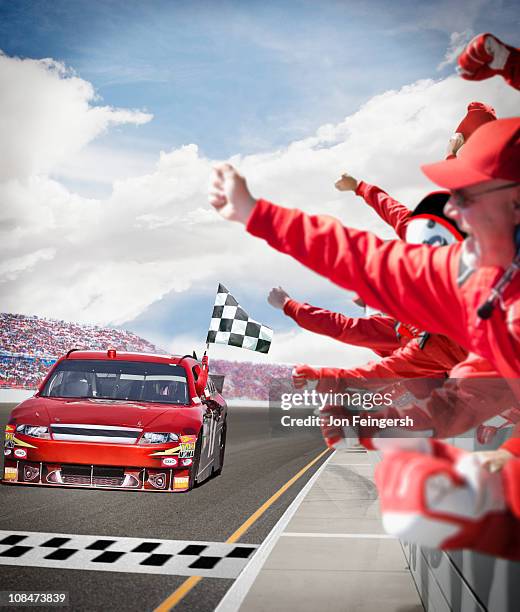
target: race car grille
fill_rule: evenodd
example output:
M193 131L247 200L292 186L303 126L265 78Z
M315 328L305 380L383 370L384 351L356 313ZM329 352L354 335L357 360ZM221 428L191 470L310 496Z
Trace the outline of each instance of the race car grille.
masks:
M90 485L90 476L87 477L79 475L62 475L62 480L63 484L78 485Z
M120 487L131 488L138 488L141 484L138 477L132 474L127 474L123 468L118 468L78 465L67 465L61 467L61 469L50 473L46 481L56 484L60 484L76 486Z
M137 440L142 430L137 428L111 426L72 424L51 424L51 430L53 439L67 441L95 442L121 444L134 444Z
M118 487L122 486L125 477L93 477L93 485L101 486L114 487Z

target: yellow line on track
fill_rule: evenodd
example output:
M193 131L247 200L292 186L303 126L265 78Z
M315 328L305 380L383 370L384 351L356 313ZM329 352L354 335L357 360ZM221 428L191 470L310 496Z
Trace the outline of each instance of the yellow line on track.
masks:
M268 509L277 500L318 461L331 449L325 449L288 481L248 518L225 542L229 544L237 542L244 534ZM192 576L187 579L165 600L153 611L155 612L167 612L177 605L203 578L200 576Z

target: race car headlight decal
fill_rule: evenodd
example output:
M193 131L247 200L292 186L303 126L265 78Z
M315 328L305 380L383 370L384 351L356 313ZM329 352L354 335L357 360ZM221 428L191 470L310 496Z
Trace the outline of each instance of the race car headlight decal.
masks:
M32 437L43 439L50 439L50 435L48 427L43 426L21 425L16 426L16 432L20 434L26 435Z
M138 444L164 444L174 442L178 442L179 438L176 434L172 433L148 432L144 432Z

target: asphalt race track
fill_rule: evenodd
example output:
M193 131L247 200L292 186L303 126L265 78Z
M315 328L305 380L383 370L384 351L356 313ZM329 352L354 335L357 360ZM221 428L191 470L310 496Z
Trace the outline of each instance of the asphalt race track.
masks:
M189 493L179 494L13 486L0 486L0 530L54 533L129 538L217 542L223 542L292 477L325 449L319 430L292 429L290 433L273 433L266 408L229 408L227 446L224 470L221 476L207 481ZM186 576L65 569L0 565L1 591L69 591L71 610L153 610L186 580ZM326 455L310 469L262 515L240 539L237 544L260 544L300 490L326 457ZM233 579L205 577L175 607L176 611L212 611L232 584ZM12 405L0 406L0 417L2 432Z

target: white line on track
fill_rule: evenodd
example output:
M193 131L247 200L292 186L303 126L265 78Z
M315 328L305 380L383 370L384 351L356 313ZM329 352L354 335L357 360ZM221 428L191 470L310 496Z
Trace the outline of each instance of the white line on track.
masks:
M395 536L387 534L382 534L350 533L310 533L288 532L283 532L280 537L316 538L337 538L360 539L395 539Z
M246 566L240 575L235 581L225 595L215 610L215 612L237 612L263 566L266 560L279 538L283 531L294 515L303 501L309 491L336 453L334 451L324 462L304 486L262 543L250 562Z

